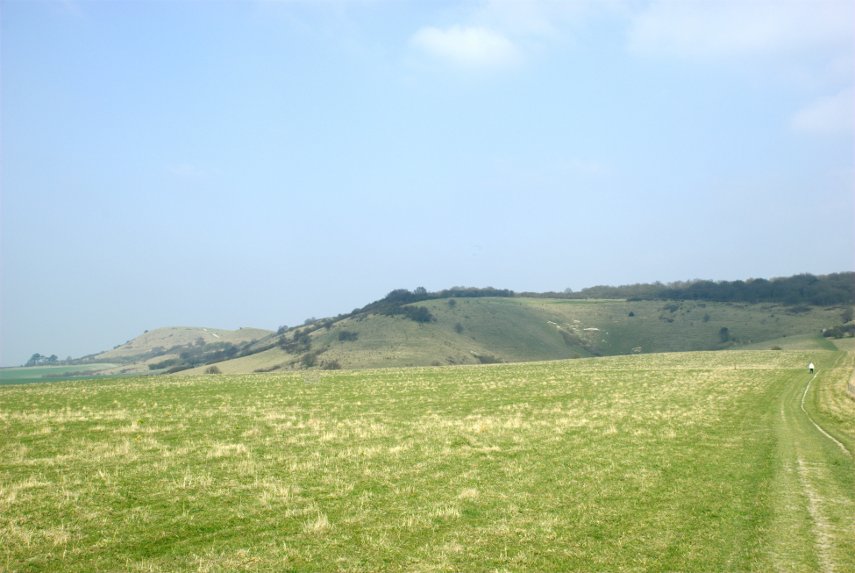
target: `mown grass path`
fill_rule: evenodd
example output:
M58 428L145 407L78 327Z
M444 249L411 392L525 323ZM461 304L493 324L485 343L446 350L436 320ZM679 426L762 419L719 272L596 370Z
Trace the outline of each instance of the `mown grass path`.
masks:
M828 429L811 414L818 402L816 388L823 384L839 386L844 392L851 366L851 355L838 354L828 361L828 368L818 370L814 376L806 372L795 374L780 398L780 414L776 429L778 436L778 472L775 482L776 507L775 528L780 534L775 539L772 554L778 570L832 571L855 571L855 478L850 447L845 444L846 434L835 436L832 432L840 432L829 422Z
M814 422L852 452L855 439L855 402L844 393L854 357L843 352L748 351L630 356L571 361L465 367L330 372L307 377L299 374L134 379L0 387L0 571L855 571L855 473L852 456L816 428ZM805 365L812 359L820 368L810 387Z

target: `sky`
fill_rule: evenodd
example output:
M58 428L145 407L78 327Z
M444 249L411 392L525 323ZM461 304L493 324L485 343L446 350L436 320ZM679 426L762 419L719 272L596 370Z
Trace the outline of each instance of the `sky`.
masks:
M111 348L150 329L167 326L275 328L351 311L400 288L492 287L537 292L659 281L748 279L855 271L855 2L826 0L401 1L0 0L0 365L23 364L33 353L77 357Z

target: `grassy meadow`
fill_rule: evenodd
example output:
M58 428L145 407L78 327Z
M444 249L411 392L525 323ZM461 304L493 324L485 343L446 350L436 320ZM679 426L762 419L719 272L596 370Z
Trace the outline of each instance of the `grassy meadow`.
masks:
M0 570L9 571L824 571L855 571L855 402L844 393L854 365L851 353L816 350L704 352L455 367L119 379L0 387ZM820 369L812 381L805 368L811 359Z
M111 371L116 368L117 364L107 363L88 363L90 364L72 365L38 366L30 367L8 367L0 368L0 385L7 384L16 384L43 381L54 381L61 379L90 376Z

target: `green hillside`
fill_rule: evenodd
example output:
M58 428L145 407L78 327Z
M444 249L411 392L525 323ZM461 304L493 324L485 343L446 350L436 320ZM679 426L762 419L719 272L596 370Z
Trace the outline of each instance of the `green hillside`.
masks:
M375 305L344 317L323 320L263 338L248 346L241 357L216 363L217 370L224 373L302 369L361 368L517 362L599 356L743 348L786 347L789 337L819 341L823 329L840 325L846 307L791 306L768 304L678 301L577 300L499 296L495 297L449 297L401 305L414 312L391 311ZM196 368L194 372L204 372L208 365ZM415 310L423 312L420 319Z
M162 372L178 365L199 364L239 355L242 349L257 340L270 335L272 331L254 328L243 328L231 330L195 327L166 327L149 331L110 350L87 358L87 360L116 363L115 367L108 372L113 374L146 373L152 371Z

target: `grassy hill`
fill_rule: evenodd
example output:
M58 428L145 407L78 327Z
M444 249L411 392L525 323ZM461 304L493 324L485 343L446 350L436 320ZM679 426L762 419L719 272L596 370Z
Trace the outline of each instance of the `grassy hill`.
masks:
M259 339L246 347L243 356L215 364L223 374L311 368L322 369L416 366L513 362L630 354L727 349L745 347L760 348L785 347L791 338L816 340L823 330L840 324L845 307L790 306L770 304L676 301L577 300L517 297L451 297L408 304L403 307L426 309L432 319L419 321L402 314L386 314L369 308L344 317L323 320ZM203 372L208 366L200 366L194 372Z
M235 330L230 330L196 327L166 327L149 331L110 350L87 358L94 361L117 363L110 373L141 373L166 370L171 366L186 362L187 358L201 362L238 354L241 348L257 340L270 335L272 331L253 328L242 328Z

